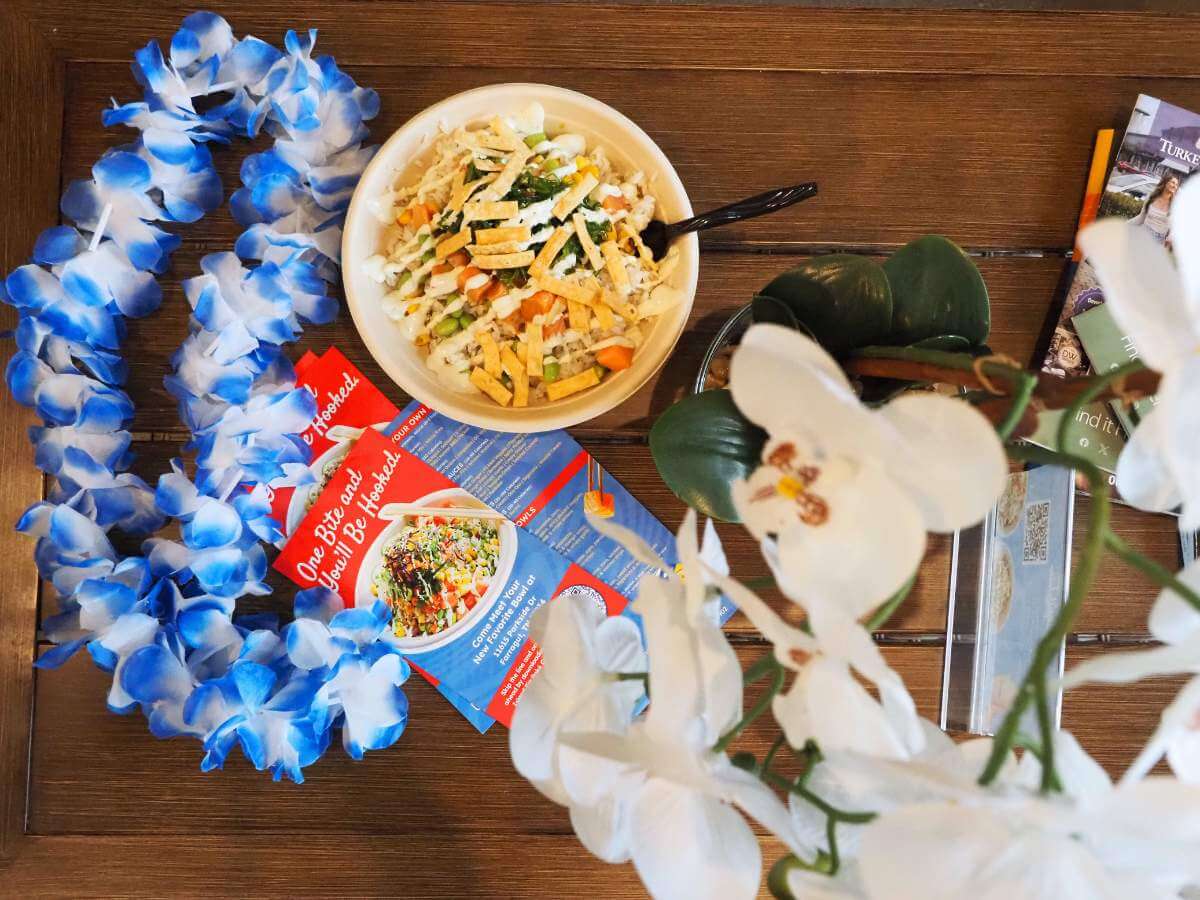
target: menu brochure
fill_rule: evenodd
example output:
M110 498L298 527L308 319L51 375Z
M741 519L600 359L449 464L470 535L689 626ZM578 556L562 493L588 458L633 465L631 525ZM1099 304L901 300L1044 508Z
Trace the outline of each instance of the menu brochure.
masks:
M348 605L369 607L383 601L392 609L393 623L388 638L426 676L490 718L510 725L516 700L540 665L540 652L527 636L530 616L540 605L565 593L587 595L610 614L620 614L629 603L625 597L548 547L529 530L521 529L399 445L398 440L368 429L356 442L275 563L275 567L303 587L324 586L338 593Z
M564 592L585 593L611 613L638 618L627 606L643 574L659 574L591 527L587 514L608 518L638 533L671 567L678 563L672 534L565 431L509 435L461 424L414 401L401 412L336 349L319 356L307 353L297 364L298 383L318 397L318 414L302 439L313 448L313 484L274 493L271 506L289 538L274 567L303 587L322 584L337 592L348 606L387 601L394 613L394 640L412 664L481 732L499 720L507 725L520 690L540 665L540 654L527 642L528 618L534 609ZM735 608L723 599L719 621L728 621Z

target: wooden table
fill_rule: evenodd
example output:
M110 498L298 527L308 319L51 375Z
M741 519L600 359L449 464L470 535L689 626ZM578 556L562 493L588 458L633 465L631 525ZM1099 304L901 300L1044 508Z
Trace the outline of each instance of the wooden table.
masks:
M677 352L656 382L609 415L573 431L584 445L672 528L682 508L658 480L645 442L649 423L684 389L717 325L759 286L803 256L835 249L881 254L926 231L945 233L975 253L992 293L995 350L1030 360L1073 234L1094 132L1104 126L1122 127L1140 90L1200 109L1195 59L1200 17L1160 11L1189 8L1187 1L1154 4L1160 13L849 10L735 5L731 7L443 3L242 2L217 6L238 31L280 43L285 27L320 27L319 45L384 100L372 133L381 140L414 113L455 91L492 82L537 80L579 89L615 106L641 124L673 160L698 209L780 184L818 178L821 197L775 216L727 228L702 238L703 268L693 318ZM103 708L107 681L82 654L59 672L33 673L38 618L44 609L28 540L0 532L0 894L5 896L146 894L488 896L642 895L630 867L605 867L580 848L563 811L543 800L510 769L503 727L481 738L424 682L411 682L412 723L397 747L353 764L335 747L300 786L275 783L234 755L224 773L200 775L195 741L155 741L140 716L114 717ZM110 98L135 99L130 53L153 37L166 44L190 3L11 1L0 10L2 241L4 271L26 261L37 231L56 222L59 190L129 134L102 130L99 114ZM131 324L128 345L140 474L152 482L182 440L176 414L161 380L186 324L179 279L196 273L202 254L231 248L237 228L224 210L191 228L167 278L163 311ZM935 716L939 697L949 546L935 538L912 599L879 639L926 715ZM1113 772L1131 758L1178 682L1163 680L1128 689L1086 689L1067 697L1064 720ZM1142 579L1110 561L1070 643L1073 662L1112 645L1143 641L1151 589ZM44 490L23 431L33 418L5 396L0 425L0 522L10 522ZM1133 545L1167 566L1178 566L1173 521L1120 509L1115 522ZM299 350L336 344L402 404L343 316L335 326L310 329ZM737 575L763 574L750 539L734 528L722 529ZM732 621L732 639L748 659L764 649L745 621ZM215 154L228 193L245 147ZM763 750L765 726L744 739L747 749ZM1077 7L1102 11L1120 4L1079 0ZM267 602L287 611L291 590Z

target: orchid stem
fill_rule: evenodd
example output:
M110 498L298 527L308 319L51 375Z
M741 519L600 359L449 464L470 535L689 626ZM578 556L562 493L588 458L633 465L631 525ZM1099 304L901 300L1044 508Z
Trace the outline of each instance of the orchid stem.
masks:
M793 782L774 773L762 773L765 780L782 790L798 795L829 818L849 824L866 824L876 819L877 813L871 812L853 812L840 809L831 805L801 784Z
M863 627L869 632L879 631L892 616L908 596L915 583L916 576L915 574L869 618Z
M1033 395L1038 383L1036 376L1029 372L1022 371L1019 378L1014 382L1015 386L1009 410L1005 418L996 428L1001 441L1007 441L1021 420L1032 399Z
M783 747L786 742L786 736L782 732L772 744L767 753L764 757L760 767L761 772L769 771L771 765L779 750Z
M743 684L747 685L752 684L760 680L766 675L776 669L779 664L772 649L754 662L743 674Z
M993 782L999 774L1015 741L1021 718L1031 702L1037 697L1038 717L1042 741L1042 791L1058 789L1060 784L1054 764L1054 730L1049 708L1046 672L1066 636L1095 580L1102 559L1111 512L1109 483L1102 472L1091 462L1060 450L1056 452L1024 444L1007 447L1009 455L1016 459L1073 468L1084 473L1093 499L1086 538L1080 560L1073 574L1067 599L1051 627L1039 642L1029 669L1012 706L994 737L992 751L978 783L985 786ZM1076 402L1076 409L1088 401L1082 398ZM1097 379L1102 389L1107 379ZM1060 427L1060 440L1066 430ZM1095 389L1095 384L1083 396Z
M1195 609L1200 612L1200 594L1185 584L1167 569L1129 547L1126 542L1110 530L1105 536L1105 542L1108 548L1125 563L1144 574L1163 587L1168 588Z
M754 705L732 729L724 734L712 748L713 753L721 753L738 737L760 716L770 707L774 698L782 688L786 677L786 671L772 656L768 657L774 665L773 676L771 683Z
M748 578L743 580L743 585L748 588L757 592L760 591L773 589L778 585L774 577L768 575L766 576L759 576Z
M808 789L805 785L814 765L820 758L819 749L807 745L798 755L802 754L809 760L809 764L800 776L791 781L770 771L769 764L784 737L780 735L768 754L759 770L759 776L763 781L787 792L799 796L826 816L826 833L828 848L827 860L819 855L817 861L811 866L801 863L804 867L830 875L836 875L840 866L840 858L837 841L836 828L839 823L856 824L865 824L877 817L875 812L849 812L833 806Z

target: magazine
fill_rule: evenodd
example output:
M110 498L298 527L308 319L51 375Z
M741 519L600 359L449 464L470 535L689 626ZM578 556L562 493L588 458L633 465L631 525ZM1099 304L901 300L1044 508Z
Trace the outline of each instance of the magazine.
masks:
M1172 197L1200 165L1200 115L1145 94L1139 96L1109 172L1096 211L1097 217L1125 217L1170 249L1169 214ZM1078 253L1058 323L1042 366L1043 372L1070 377L1108 370L1137 357L1137 349L1103 307L1104 298L1094 271L1086 259L1078 261ZM1093 403L1082 409L1076 421L1074 450L1111 474L1130 431L1154 403L1149 398L1128 409L1115 403ZM1032 442L1052 446L1059 416L1052 413L1040 416L1038 432L1031 438ZM1091 220L1086 203L1080 226Z

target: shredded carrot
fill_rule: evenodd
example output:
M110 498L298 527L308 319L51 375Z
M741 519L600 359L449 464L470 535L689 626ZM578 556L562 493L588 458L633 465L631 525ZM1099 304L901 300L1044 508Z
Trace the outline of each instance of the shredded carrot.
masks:
M477 303L484 299L487 293L490 289L493 282L490 281L477 288L471 289L466 291L468 299L473 303Z
M624 196L618 195L610 195L605 197L602 203L602 207L611 214L615 214L617 211L628 209L629 205Z
M521 306L521 316L527 322L531 321L535 316L548 312L554 301L554 295L548 291L540 291L523 300Z
M457 279L457 283L459 290L465 290L465 286L468 281L476 275L481 274L481 270L473 266L468 266L459 273Z
M494 301L506 293L506 289L503 283L498 280L493 279L486 288L484 296L487 301Z
M544 337L547 337L562 333L566 330L567 326L566 316L560 316L554 323L544 326L543 333Z
M411 206L411 223L413 227L418 229L430 222L430 214L427 205L418 203Z
M606 347L595 354L597 362L613 372L625 369L631 365L634 353L633 348L619 345Z

